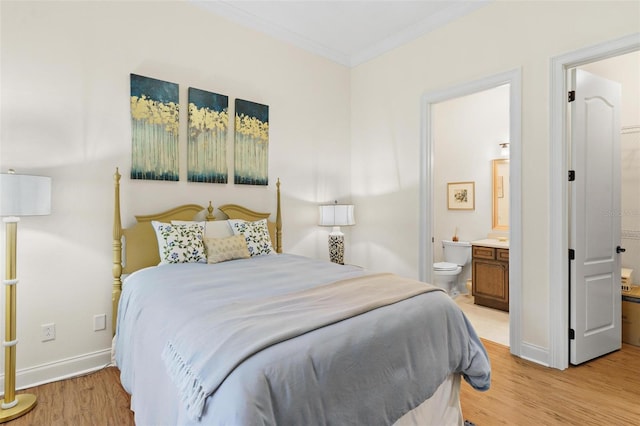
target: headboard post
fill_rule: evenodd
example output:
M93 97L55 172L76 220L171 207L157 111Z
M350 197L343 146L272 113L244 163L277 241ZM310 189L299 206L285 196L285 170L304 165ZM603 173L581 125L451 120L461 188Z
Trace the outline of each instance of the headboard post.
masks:
M206 221L213 221L215 220L214 213L214 208L211 201L209 201L209 204L207 208Z
M116 314L118 310L118 305L122 288L122 283L121 279L122 271L122 230L121 223L119 183L121 176L117 167L114 176L114 182L115 190L113 232L113 262L112 271L113 275L112 296L112 332L115 336L117 319Z
M277 200L276 223L276 253L282 253L282 228L281 205L280 183L280 179L278 178L276 183L277 193Z

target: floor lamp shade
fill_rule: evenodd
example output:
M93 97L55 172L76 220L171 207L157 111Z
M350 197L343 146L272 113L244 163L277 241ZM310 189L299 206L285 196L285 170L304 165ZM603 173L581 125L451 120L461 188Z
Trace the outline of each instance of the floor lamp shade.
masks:
M348 226L355 225L354 210L354 206L349 204L336 204L319 206L319 226L330 226L334 228L329 235L329 246L330 260L335 263L344 264L344 235L340 230L340 226Z
M16 346L18 342L16 331L17 288L18 280L16 276L16 259L17 225L19 221L19 216L44 215L50 214L51 204L51 178L38 176L20 175L11 172L7 174L0 174L0 213L5 224L6 253L5 274L4 284L6 293L5 302L5 332L3 344L5 351L5 369L4 396L0 403L0 422L4 423L21 416L31 410L36 404L36 396L31 394L15 395L16 381Z
M47 177L15 174L10 173L8 174L0 174L0 216L17 216L46 215L50 214L51 202L51 178Z

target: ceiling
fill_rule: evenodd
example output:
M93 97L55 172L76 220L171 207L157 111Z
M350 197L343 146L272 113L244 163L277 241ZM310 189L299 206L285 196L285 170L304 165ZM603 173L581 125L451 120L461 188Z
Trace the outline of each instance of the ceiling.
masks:
M277 0L247 1L243 0L190 0L195 4L225 18L299 47L349 67L358 65L446 24L487 4L491 0L367 0L291 0L287 1Z

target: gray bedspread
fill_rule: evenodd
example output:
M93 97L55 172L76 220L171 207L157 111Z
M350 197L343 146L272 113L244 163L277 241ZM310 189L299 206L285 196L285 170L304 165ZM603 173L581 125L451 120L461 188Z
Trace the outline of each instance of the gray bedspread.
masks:
M217 345L215 326L200 322L204 318L216 317L212 312L227 312L233 304L244 305L254 300L280 298L292 293L306 293L308 289L366 274L360 269L289 255L264 256L212 265L198 264L165 265L136 272L126 279L120 303L116 344L116 358L123 385L132 395L132 404L138 424L306 424L390 424L431 396L441 382L452 373L461 373L473 387L483 390L490 386L490 367L486 352L464 315L445 293L437 292L420 294L302 334L242 357L246 359L222 378L221 383L204 401L200 419L190 413L169 376L167 365L161 359L162 351L185 335L185 328L197 330L189 344L205 349ZM210 366L198 370L198 380L208 384ZM236 364L224 350L222 364ZM161 395L175 395L169 402Z

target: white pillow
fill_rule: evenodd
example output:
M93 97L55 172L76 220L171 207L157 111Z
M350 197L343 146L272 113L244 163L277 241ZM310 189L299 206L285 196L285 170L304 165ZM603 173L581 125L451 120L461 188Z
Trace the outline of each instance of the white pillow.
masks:
M263 219L258 221L252 222L236 219L230 219L228 220L235 235L244 235L250 255L253 256L275 254L270 237L267 224L267 220Z
M173 224L179 224L204 223L204 238L222 238L232 236L234 235L230 225L227 220L219 220L202 222L186 221L182 221L174 220L170 222Z
M160 264L181 263L206 263L207 260L203 240L204 226L203 222L191 222L187 224L169 224L156 221L151 222L155 232L158 244L160 260Z
M217 220L215 221L207 221L205 224L205 238L221 238L233 236L234 234L228 221L229 220Z

